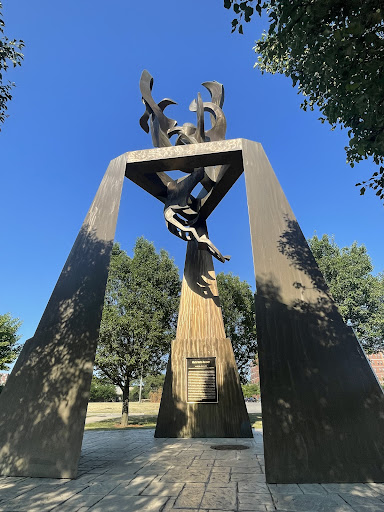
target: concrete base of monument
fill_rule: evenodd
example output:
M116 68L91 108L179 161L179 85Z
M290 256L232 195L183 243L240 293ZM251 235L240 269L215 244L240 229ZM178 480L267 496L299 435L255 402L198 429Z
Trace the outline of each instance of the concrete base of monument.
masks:
M205 339L197 340L175 339L172 343L172 349L167 371L155 434L157 438L171 437L176 438L252 438L252 431L242 392L236 364L230 339L221 339Z

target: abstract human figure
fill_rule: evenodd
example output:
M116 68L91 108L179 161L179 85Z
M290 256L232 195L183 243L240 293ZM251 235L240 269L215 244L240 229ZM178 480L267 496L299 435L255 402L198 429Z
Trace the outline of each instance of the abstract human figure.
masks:
M224 100L224 87L216 81L202 83L211 94L211 102L203 102L199 92L197 99L192 102L189 109L197 114L197 124L186 123L179 127L176 121L167 117L163 112L167 106L176 104L173 100L166 98L157 104L152 97L153 77L145 70L141 75L140 88L146 109L140 120L140 126L147 132L151 131L153 146L158 147L172 147L171 137L177 135L175 145L183 145L222 140L225 138L226 126L226 120L221 108ZM217 178L227 166L215 166L213 167L201 167L185 172L189 174L176 180L168 178L166 185L166 198L159 198L165 203L164 210L164 216L168 230L177 237L187 241L194 239L198 242L199 249L207 250L217 259L222 262L229 260L231 256L223 256L211 241L208 236L205 220L200 219L201 200L208 197L215 186ZM209 112L211 116L212 128L205 132L204 119L204 112ZM200 182L203 188L197 197L193 197L192 192Z
M168 182L167 187L167 197L164 209L164 215L167 227L170 232L184 240L188 241L194 238L198 243L200 248L207 250L217 259L222 262L230 259L230 256L223 256L207 236L206 222L199 221L199 200L192 197L191 192L195 187L204 177L205 172L203 167L194 169L191 174L175 181Z

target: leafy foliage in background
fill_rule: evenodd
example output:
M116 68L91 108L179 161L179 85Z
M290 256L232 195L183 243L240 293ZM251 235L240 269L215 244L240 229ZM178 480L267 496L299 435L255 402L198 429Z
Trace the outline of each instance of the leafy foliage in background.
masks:
M254 359L257 348L254 299L252 291L249 284L245 281L240 281L239 277L232 274L219 273L217 276L217 282L224 323L226 334L231 340L241 380L243 383L247 382L247 377L249 361Z
M384 349L384 275L380 274L375 276L371 274L373 267L370 258L364 245L358 246L356 242L349 247L339 248L333 239L324 234L320 240L316 235L308 240L311 250L330 289L332 295L345 321L349 323L354 329L358 338L367 352L376 352Z
M94 375L92 378L89 402L108 402L115 401L116 397L116 390L114 385L105 379L101 379Z
M250 398L255 397L260 395L260 385L258 384L254 384L248 383L242 385L242 389L244 397L245 398Z
M8 365L10 364L15 360L19 353L21 348L17 343L20 337L17 332L21 325L21 322L16 318L12 318L10 314L8 313L0 316L0 370L4 370L8 369Z
M178 269L166 251L162 250L158 254L152 243L142 237L137 239L134 249L134 255L132 259L120 248L119 244L114 244L112 254L95 365L111 382L122 389L123 395L122 425L126 425L128 421L129 387L132 381L148 374L159 372L165 365L165 357L169 352L171 340L175 335L176 317L179 303L180 283Z
M155 375L147 375L143 380L142 394L141 397L143 399L148 399L151 392L155 392L164 386L165 374L157 374ZM130 392L130 401L139 401L139 381L136 381L133 383L134 387Z
M232 22L233 29L243 33L242 21L249 22L254 12L268 14L269 28L256 43L254 50L259 56L256 65L262 72L279 73L289 76L305 98L301 106L305 110L319 108L322 122L328 121L334 129L338 124L348 130L349 144L346 148L347 160L351 166L364 159L371 158L378 167L370 179L356 185L361 186L360 193L364 194L367 186L374 190L379 199L384 199L384 7L383 3L376 0L325 0L319 1L297 0L248 0L241 2L234 0L224 0L224 7L234 10L236 17Z
M23 59L23 55L21 51L24 46L24 42L21 40L18 41L14 39L10 41L4 34L4 21L2 13L2 4L0 1L0 123L4 123L6 116L7 102L12 99L11 90L15 85L15 84L9 81L5 82L3 78L3 72L7 71L10 62L15 68L18 64L20 66Z

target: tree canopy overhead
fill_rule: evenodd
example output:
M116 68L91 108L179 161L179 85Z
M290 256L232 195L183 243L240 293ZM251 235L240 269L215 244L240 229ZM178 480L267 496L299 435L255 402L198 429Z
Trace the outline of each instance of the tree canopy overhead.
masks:
M346 148L347 161L351 166L364 159L371 158L378 166L370 179L356 185L361 186L360 193L364 194L367 186L375 190L380 199L384 199L384 4L376 0L324 0L320 1L298 0L224 0L224 6L228 9L232 7L237 16L232 22L233 29L243 33L242 21L249 22L256 10L261 15L264 11L269 19L269 28L256 43L254 50L259 55L256 65L262 72L281 73L290 77L304 97L302 108L313 110L316 105L321 113L320 121L329 122L333 128L339 125L348 130L349 144Z
M367 352L372 352L384 350L384 274L375 275L371 274L373 268L371 260L364 245L358 245L355 241L351 246L342 248L338 247L334 240L327 235L323 235L321 239L315 236L308 240L313 254L328 285L331 293L345 321L353 327L359 340Z
M24 42L22 40L8 39L8 37L4 35L4 29L5 25L2 13L3 6L0 0L0 123L4 122L7 116L6 113L8 101L12 99L11 91L15 84L9 81L4 81L3 76L3 72L7 71L10 62L15 67L21 64L24 55L20 52L24 46Z

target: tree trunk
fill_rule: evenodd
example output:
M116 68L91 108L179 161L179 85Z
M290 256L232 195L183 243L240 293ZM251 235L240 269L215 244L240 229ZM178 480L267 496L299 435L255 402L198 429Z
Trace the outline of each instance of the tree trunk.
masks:
M129 403L129 382L126 382L125 385L122 390L123 392L122 417L121 420L121 426L127 426L128 424Z

